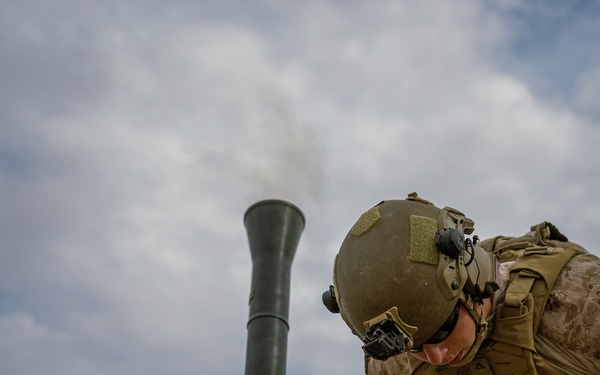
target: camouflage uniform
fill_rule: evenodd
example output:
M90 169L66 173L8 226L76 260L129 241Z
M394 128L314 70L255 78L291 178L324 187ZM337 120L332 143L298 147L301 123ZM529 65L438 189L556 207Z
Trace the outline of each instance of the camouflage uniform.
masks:
M600 374L600 259L592 254L579 254L571 258L561 270L547 298L534 339L535 353L544 362L544 366L525 373L530 374ZM382 361L366 358L366 375L427 374L449 373L460 374L494 374L491 370L484 366L457 368L450 368L446 366L435 367L419 360L407 353L403 353ZM494 296L494 307L503 299L508 283L509 273L515 262L502 262L498 276L498 283L501 287ZM505 241L506 237L493 239L498 245ZM489 339L482 346L481 353L493 340ZM569 246L580 247L574 244L565 242ZM494 337L494 329L489 337ZM517 372L509 367L508 371L512 371Z

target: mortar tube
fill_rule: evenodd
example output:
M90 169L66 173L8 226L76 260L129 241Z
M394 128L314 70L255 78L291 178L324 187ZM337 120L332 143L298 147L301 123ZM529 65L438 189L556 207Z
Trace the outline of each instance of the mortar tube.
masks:
M286 371L288 323L291 267L298 243L306 221L301 210L289 202L278 200L264 200L256 203L248 208L244 216L244 221L247 233L253 265L251 290L249 300L249 312L245 375L284 375Z

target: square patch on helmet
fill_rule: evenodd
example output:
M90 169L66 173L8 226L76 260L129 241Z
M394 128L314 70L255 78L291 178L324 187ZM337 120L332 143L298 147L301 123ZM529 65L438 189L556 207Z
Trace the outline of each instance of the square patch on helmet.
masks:
M381 219L381 215L379 211L379 206L375 206L364 213L361 216L351 229L351 234L355 236L360 236L365 233L369 231L375 224L375 223Z
M412 215L410 217L410 250L409 259L413 262L437 265L438 261L438 251L435 243L435 239L437 230L437 221L431 218L422 216Z

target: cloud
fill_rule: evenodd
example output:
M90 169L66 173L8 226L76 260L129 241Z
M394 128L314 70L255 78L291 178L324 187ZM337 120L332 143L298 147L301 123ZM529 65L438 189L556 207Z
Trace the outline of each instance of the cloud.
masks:
M588 113L594 117L598 117L598 112L596 103L598 103L600 99L600 67L592 70L584 72L577 81L575 89L574 101L576 106L586 113Z

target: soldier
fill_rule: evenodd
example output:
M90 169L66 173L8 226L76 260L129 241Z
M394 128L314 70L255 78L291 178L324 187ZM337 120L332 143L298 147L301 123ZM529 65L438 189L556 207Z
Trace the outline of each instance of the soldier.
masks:
M339 313L354 334L362 340L365 354L365 370L367 375L410 374L600 374L600 259L569 240L548 221L532 227L524 237L498 237L479 242L477 236L465 237L473 233L475 223L459 211L448 207L441 209L413 193L405 200L384 201L363 214L348 233L335 260L333 285L323 295L323 301L330 311Z

